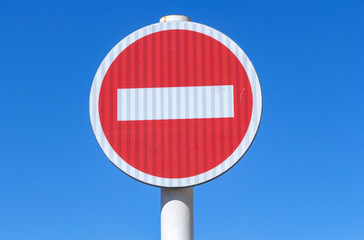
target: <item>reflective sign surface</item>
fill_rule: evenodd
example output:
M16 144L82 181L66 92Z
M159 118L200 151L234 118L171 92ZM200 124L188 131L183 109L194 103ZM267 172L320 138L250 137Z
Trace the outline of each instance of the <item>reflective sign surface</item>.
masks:
M203 25L191 22L166 22L148 26L131 34L114 47L101 64L95 76L90 95L90 114L92 126L96 137L101 147L109 159L121 170L133 178L151 185L166 187L183 187L196 185L217 177L233 166L245 153L255 137L261 117L262 101L259 80L251 63L242 50L230 39L218 31Z

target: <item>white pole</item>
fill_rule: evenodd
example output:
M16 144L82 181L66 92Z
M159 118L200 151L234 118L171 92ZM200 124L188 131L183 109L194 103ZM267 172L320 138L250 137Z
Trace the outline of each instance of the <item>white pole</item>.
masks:
M193 188L191 187L189 188L161 188L161 240L194 240L193 208Z
M191 187L189 188L161 188L161 240L194 240L193 208L193 188ZM179 15L168 15L160 19L160 22L173 21L191 21L190 17Z

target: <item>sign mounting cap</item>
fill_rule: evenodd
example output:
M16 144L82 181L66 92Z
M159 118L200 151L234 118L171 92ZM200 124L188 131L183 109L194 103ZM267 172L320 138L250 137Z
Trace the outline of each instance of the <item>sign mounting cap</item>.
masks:
M161 18L160 17L160 22L175 21L191 21L191 18L188 17L183 15L169 15L165 16Z

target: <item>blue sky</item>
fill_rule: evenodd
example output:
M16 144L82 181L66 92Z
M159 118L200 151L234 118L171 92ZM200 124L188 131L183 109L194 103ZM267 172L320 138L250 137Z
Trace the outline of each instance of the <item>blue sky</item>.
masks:
M158 21L160 17L171 14L188 15L192 20L220 30L239 44L254 64L261 82L263 94L263 115L260 129L252 146L245 156L233 169L214 181L195 187L195 239L201 239L304 240L308 239L359 240L364 239L364 129L363 64L364 46L364 2L359 0L346 1L97 1L0 1L0 73L2 86L0 90L1 127L0 142L0 239L159 239L160 189L137 182L122 173L109 162L99 147L93 135L88 114L89 90L98 66L111 48L131 32Z

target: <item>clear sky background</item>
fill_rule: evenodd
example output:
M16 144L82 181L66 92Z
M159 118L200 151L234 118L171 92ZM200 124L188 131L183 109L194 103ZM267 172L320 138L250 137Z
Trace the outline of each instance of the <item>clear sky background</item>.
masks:
M363 95L364 83L364 0L340 1L93 1L29 1L1 0L0 5L0 119L1 123L0 146L0 239L9 240L138 239L160 239L160 189L137 182L121 172L108 161L94 138L88 114L89 93L94 75L100 63L113 46L133 31L158 21L160 17L171 14L186 14L194 21L216 28L234 40L246 53L256 68L263 89L263 115L260 129L252 146L243 159L231 170L214 181L195 187L195 239L301 240L364 240L364 99Z

